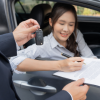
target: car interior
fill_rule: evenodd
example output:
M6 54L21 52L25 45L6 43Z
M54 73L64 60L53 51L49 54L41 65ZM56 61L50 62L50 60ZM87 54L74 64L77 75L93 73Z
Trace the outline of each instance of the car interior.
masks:
M50 5L48 4L40 4L38 5L37 5L34 7L33 8L29 16L30 16L30 18L37 20L38 24L39 22L40 27L43 31L43 35L45 36L49 34L50 32L49 20L49 16L52 9ZM27 43L25 44L25 48L26 47L33 44L34 42L35 44L35 40L33 39L31 40Z
M25 81L37 89L32 88L26 89L26 87L24 86L19 85L15 85L15 87L17 91L19 96L20 96L21 100L44 100L49 97L60 91L65 85L72 81L72 80L67 79L59 77L57 77L53 75L54 71L34 71L30 72L26 72L26 74L19 74L13 73L13 80L18 80ZM53 1L58 1L56 0L50 0L50 3L49 0L43 1L45 0L15 0L15 13L17 25L21 22L30 18L37 20L40 25L40 27L43 31L44 36L48 35L50 32L49 19L50 13L55 2ZM100 15L98 16L91 16L77 15L78 19L78 28L83 34L85 40L88 45L93 52L96 57L100 58L100 27L99 29L100 23ZM87 98L88 96L87 100L99 100L100 89L97 87L90 86L89 93L88 91ZM73 5L82 7L90 9L91 7L91 10L95 10L97 11L100 7L97 9L92 8L93 6L87 4L87 5L83 3L83 6L82 3L78 4L77 0L58 0L60 2L64 1L64 3L69 3ZM53 87L57 90L54 94L54 92L51 93L47 91L45 93L45 86L48 85ZM26 48L30 45L34 44L35 43L35 39L32 39L23 46ZM38 87L42 87L42 89L41 91L37 91L38 89ZM52 60L50 59L44 58L46 59L37 59L40 60ZM86 1L88 0L84 0L82 1ZM89 0L87 1L91 1L93 0ZM98 12L100 13L99 10ZM79 0L81 1L83 0ZM26 10L25 8L26 6ZM29 2L30 1L32 2ZM73 2L70 2L71 1ZM19 86L21 87L18 87Z
M83 17L82 19L79 15L78 18L79 19L81 20L78 20L78 28L83 34L85 40L88 45L93 52L95 56L96 55L99 59L100 57L100 38L99 40L100 36L100 30L99 26L100 24L97 19L97 21L93 21L97 18L95 17L89 17L83 16ZM21 5L20 1L18 1L22 8L24 13L17 13L16 11L16 17L18 25L21 21L31 18L32 18L36 20L37 20L40 25L40 27L43 31L44 36L48 35L50 33L49 18L50 13L52 9L51 5L46 3L35 5L32 9L30 13L26 13L24 8L22 4ZM34 43L35 43L35 39L32 39L24 45L25 48ZM91 19L93 20L90 20Z

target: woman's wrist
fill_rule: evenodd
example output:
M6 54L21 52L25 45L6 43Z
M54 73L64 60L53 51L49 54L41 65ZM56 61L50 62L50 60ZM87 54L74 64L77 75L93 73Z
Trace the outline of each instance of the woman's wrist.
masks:
M65 65L64 64L64 60L59 60L58 63L58 70L61 71Z

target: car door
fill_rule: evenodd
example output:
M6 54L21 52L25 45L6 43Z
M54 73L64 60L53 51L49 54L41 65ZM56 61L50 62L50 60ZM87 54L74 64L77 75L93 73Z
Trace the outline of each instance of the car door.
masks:
M33 72L27 72L23 74L19 74L13 73L13 81L18 94L21 99L22 100L44 100L49 97L60 91L65 85L72 81L73 80L70 80L59 77L54 76L53 73L57 71L35 71ZM77 5L83 6L90 7L96 10L100 10L99 5L100 3L95 1L85 0L66 0L64 1L63 2L66 3L70 3L74 5L76 4ZM99 96L100 92L100 88L91 86L90 87L89 91L87 95L87 100L100 100ZM13 30L16 25L16 22L14 14L15 14L14 9L14 5L13 0L8 0L8 3L6 0L6 4L9 5L10 5L12 6L7 8L10 10L8 10L10 14L9 17L12 18L10 17L14 18L12 20L12 24L11 29ZM54 1L58 2L56 1L62 2L63 1L62 0L51 0ZM22 0L24 1L26 0ZM31 0L33 1L35 0Z

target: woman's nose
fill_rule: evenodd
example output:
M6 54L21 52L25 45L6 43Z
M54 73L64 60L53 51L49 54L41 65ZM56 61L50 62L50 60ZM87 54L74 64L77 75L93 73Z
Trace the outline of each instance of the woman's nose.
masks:
M69 30L68 25L66 25L63 27L63 31L67 32Z

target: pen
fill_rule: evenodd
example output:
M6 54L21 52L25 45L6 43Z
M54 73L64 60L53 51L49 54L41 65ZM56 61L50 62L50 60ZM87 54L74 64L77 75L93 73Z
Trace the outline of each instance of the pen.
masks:
M65 57L70 58L71 56L64 53L60 54Z
M70 58L71 56L64 53L61 53L61 55L65 57ZM82 61L78 61L76 62L80 62ZM85 64L84 62L83 64Z

